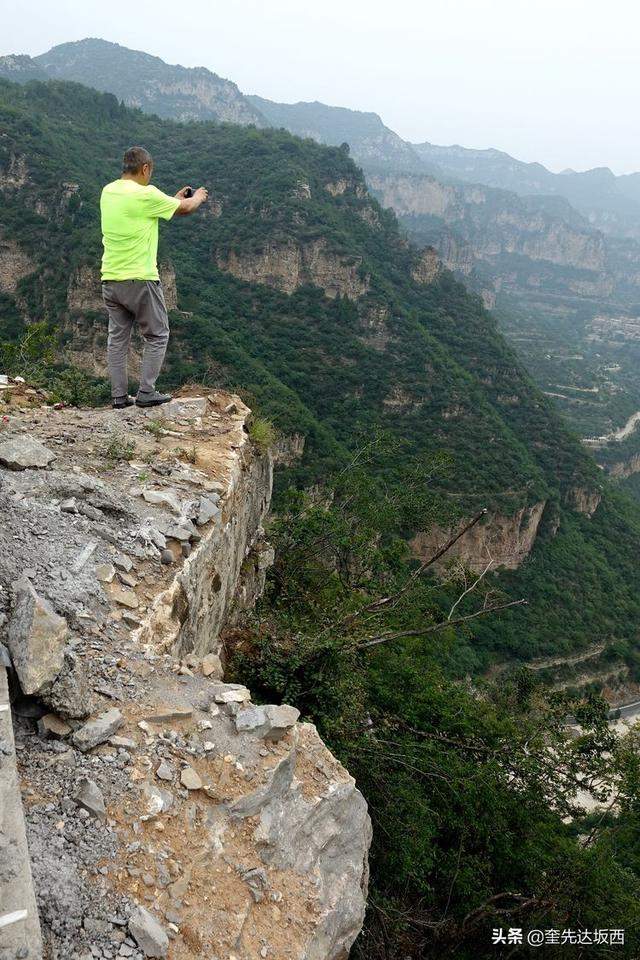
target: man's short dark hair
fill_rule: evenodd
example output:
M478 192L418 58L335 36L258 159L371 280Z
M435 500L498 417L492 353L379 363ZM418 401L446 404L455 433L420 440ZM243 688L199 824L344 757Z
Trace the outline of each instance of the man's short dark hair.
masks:
M138 146L134 146L126 151L123 158L123 173L135 174L140 173L144 164L152 164L152 158L150 154L145 148Z

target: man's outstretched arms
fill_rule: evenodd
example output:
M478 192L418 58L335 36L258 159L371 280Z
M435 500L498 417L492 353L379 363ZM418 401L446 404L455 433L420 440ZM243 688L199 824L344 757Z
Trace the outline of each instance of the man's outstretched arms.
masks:
M185 192L190 189L187 185L180 190L175 195L180 201L180 205L176 210L174 215L188 215L196 211L208 198L208 191L203 186L194 191L193 195L189 197L185 197Z

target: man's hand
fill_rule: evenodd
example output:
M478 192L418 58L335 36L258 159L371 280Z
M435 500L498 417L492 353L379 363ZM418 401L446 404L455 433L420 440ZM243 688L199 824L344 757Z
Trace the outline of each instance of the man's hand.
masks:
M194 191L191 197L185 197L185 191L191 189L188 187L184 187L175 195L180 201L180 205L176 211L176 215L187 215L194 212L207 200L208 196L207 188L201 187Z

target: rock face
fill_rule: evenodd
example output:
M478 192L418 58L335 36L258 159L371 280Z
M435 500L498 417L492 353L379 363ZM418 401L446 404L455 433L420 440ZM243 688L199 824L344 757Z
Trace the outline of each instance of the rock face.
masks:
M470 246L476 259L488 260L507 254L520 254L531 259L603 274L608 266L604 238L571 210L568 203L559 202L547 210L535 199L522 198L475 184L445 184L430 176L405 175L399 176L370 175L368 179L373 190L385 207L391 207L400 215L437 217L456 229Z
M0 235L0 293L14 294L20 280L32 273L36 267L30 257L13 241L3 239Z
M31 78L69 80L112 93L127 104L161 116L185 120L215 120L241 124L266 125L263 116L240 91L235 84L202 67L191 68L167 64L157 57L96 38L90 38L75 42L62 44L35 58L12 55L0 58L0 74L16 82L24 82Z
M271 457L254 457L249 455L242 427L249 410L238 400L237 413L229 415L235 426L239 448L227 459L226 468L229 472L228 491L221 513L221 523L216 522L203 535L197 550L190 555L170 585L155 598L145 626L140 633L140 641L184 654L190 652L200 655L219 652L218 641L222 627L253 605L263 588L266 568L260 559L264 553L262 524L270 503L273 468ZM182 536L173 523L168 532Z
M517 569L531 552L546 503L542 501L527 508L523 508L510 517L498 514L489 515L484 522L478 523L461 538L447 554L448 560L457 557L461 558L469 568L476 572L482 572L492 558L494 568ZM425 533L419 533L413 538L411 545L415 555L421 559L430 557L454 535L455 529L442 529L436 525ZM463 526L462 521L457 529Z
M302 246L293 243L269 244L260 252L250 253L232 251L226 255L219 255L216 261L219 268L247 282L259 283L274 287L290 294L302 286L310 284L320 287L328 297L344 296L355 301L369 289L369 277L361 277L359 269L361 261L357 258L343 258L329 251L325 241L317 240Z
M568 503L573 509L590 517L593 516L599 505L602 497L600 492L596 490L591 490L581 487L573 487L568 492L567 499Z
M48 600L39 596L30 582L24 578L16 584L11 618L8 631L7 640L12 659L23 692L29 695L36 694L51 685L62 669L64 658L64 651L68 635L68 627L65 619L56 614Z
M442 263L434 247L429 246L422 250L419 260L415 265L412 271L412 277L418 284L427 284L431 283L436 279L442 268Z

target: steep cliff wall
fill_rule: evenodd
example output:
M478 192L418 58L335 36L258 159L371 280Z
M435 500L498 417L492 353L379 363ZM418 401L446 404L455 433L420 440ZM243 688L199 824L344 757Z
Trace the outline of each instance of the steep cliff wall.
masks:
M217 266L244 281L272 286L290 294L303 285L312 284L319 287L330 297L345 296L355 301L366 292L369 286L369 279L360 275L361 258L344 258L330 252L325 241L319 240L300 246L291 242L280 244L271 243L258 253L232 251L216 258Z
M481 572L492 561L492 568L516 569L522 564L532 550L546 502L539 502L530 507L521 509L510 517L496 513L489 514L483 522L477 524L456 542L447 555L448 561L455 557L462 558L467 566L476 572ZM411 544L415 555L421 559L429 558L454 535L465 524L461 523L457 528L444 529L435 525L425 532L418 533L413 539Z
M13 241L5 239L0 234L0 292L14 295L20 280L32 273L37 267L29 256Z
M489 260L507 254L519 254L535 261L542 260L561 266L602 273L607 270L607 256L604 239L598 232L593 230L567 207L567 218L507 193L476 185L446 184L430 176L407 175L368 175L370 186L384 206L391 207L401 216L425 216L439 218L459 232L470 246L476 259Z
M16 717L16 741L33 875L47 957L71 960L91 956L164 957L181 960L204 956L343 960L363 923L367 886L367 855L371 831L366 805L354 782L324 746L313 726L298 722L299 711L285 705L253 705L247 688L223 682L222 632L255 602L272 556L261 526L271 501L272 457L254 446L246 432L250 412L238 397L220 392L204 396L189 390L158 411L53 410L15 381L4 392L0 446L0 626L13 663L12 688L30 693ZM292 456L302 443L298 437L281 452Z

